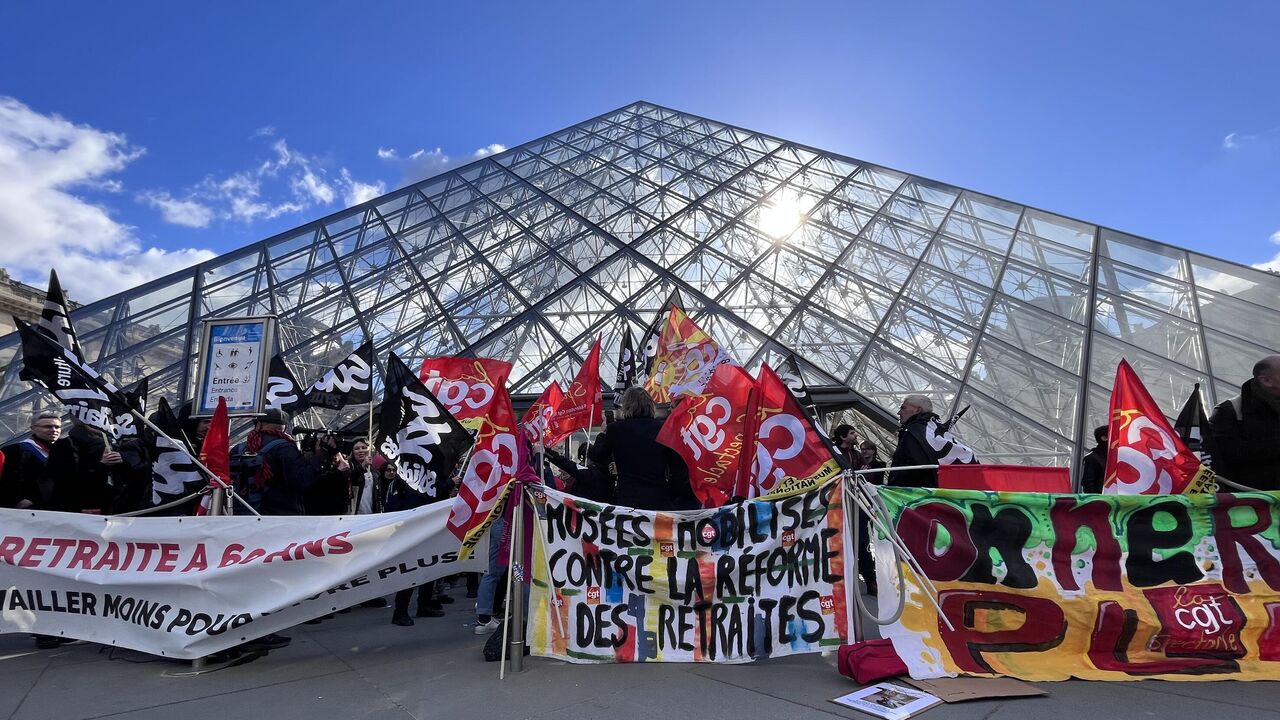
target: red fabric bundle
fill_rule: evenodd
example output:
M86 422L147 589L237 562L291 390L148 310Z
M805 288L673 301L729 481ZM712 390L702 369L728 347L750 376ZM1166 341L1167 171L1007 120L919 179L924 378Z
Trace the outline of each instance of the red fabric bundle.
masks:
M908 670L905 664L897 654L890 640L886 639L877 639L840 646L838 650L838 669L841 674L864 685L888 678L896 677L907 674Z

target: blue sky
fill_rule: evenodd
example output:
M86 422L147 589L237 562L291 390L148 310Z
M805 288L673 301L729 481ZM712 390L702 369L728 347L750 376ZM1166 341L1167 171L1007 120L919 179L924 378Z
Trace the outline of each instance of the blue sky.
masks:
M0 264L39 284L52 262L64 276L94 277L92 284L63 277L75 297L89 299L290 228L471 157L495 144L513 146L640 98L1248 264L1275 261L1280 245L1280 64L1274 52L1280 9L1276 3L866 3L862 2L440 3L202 3L5 3L0 11Z

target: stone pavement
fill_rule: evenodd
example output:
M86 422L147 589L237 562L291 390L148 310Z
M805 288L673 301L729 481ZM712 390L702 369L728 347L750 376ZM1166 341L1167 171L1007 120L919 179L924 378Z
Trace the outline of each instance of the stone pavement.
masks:
M248 664L194 677L169 677L165 673L185 670L190 664L151 660L148 656L78 642L55 650L36 650L28 636L0 635L0 718L67 720L97 718L132 720L322 719L539 718L566 720L606 718L783 718L790 720L870 717L828 702L858 687L835 672L834 657L808 655L735 666L677 664L580 666L528 657L523 673L499 682L497 663L485 663L480 655L485 637L472 634L470 603L460 598L443 618L421 619L410 629L390 625L390 609L357 609L321 624L291 629L293 644ZM1280 686L1272 682L1175 683L1156 681L1113 683L1073 681L1040 684L1051 696L939 706L922 714L928 718L1036 720L1127 718L1219 720L1280 717Z

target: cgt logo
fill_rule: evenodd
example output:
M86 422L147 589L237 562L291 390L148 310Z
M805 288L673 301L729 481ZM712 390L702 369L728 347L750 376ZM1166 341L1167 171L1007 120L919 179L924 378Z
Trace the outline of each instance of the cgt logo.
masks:
M1148 641L1148 649L1172 656L1184 656L1193 654L1198 657L1207 655L1225 658L1242 658L1246 652L1240 638L1246 620L1238 605L1219 584L1204 584L1150 589L1143 591L1161 621L1161 631Z
M822 614L827 615L833 614L835 610L835 602L833 596L828 595L820 597L820 607Z
M660 554L665 557L672 557L675 553L675 547L673 542L669 541L662 541L659 545Z
M702 414L695 415L686 427L681 427L679 431L681 438L692 454L695 461L700 460L704 451L715 452L723 445L727 437L724 427L733 417L732 409L728 400L719 396L708 399Z
M486 409L493 400L495 393L493 386L479 382L471 383L464 380L447 379L442 376L433 374L426 379L424 384L451 413L462 418L469 418Z
M586 597L587 603L592 605L599 604L601 597L601 592L599 586L589 586L586 591Z
M784 548L790 548L796 543L796 535L794 530L785 530L781 536L781 542Z
M712 544L717 538L718 534L714 526L707 524L701 529L700 534L702 539L705 544Z

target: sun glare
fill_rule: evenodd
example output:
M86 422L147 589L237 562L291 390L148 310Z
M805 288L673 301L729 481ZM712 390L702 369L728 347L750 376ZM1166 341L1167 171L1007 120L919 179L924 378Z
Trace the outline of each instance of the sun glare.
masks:
M781 193L769 199L760 209L758 223L759 229L775 240L784 238L797 228L803 220L803 215L798 200L789 194Z

